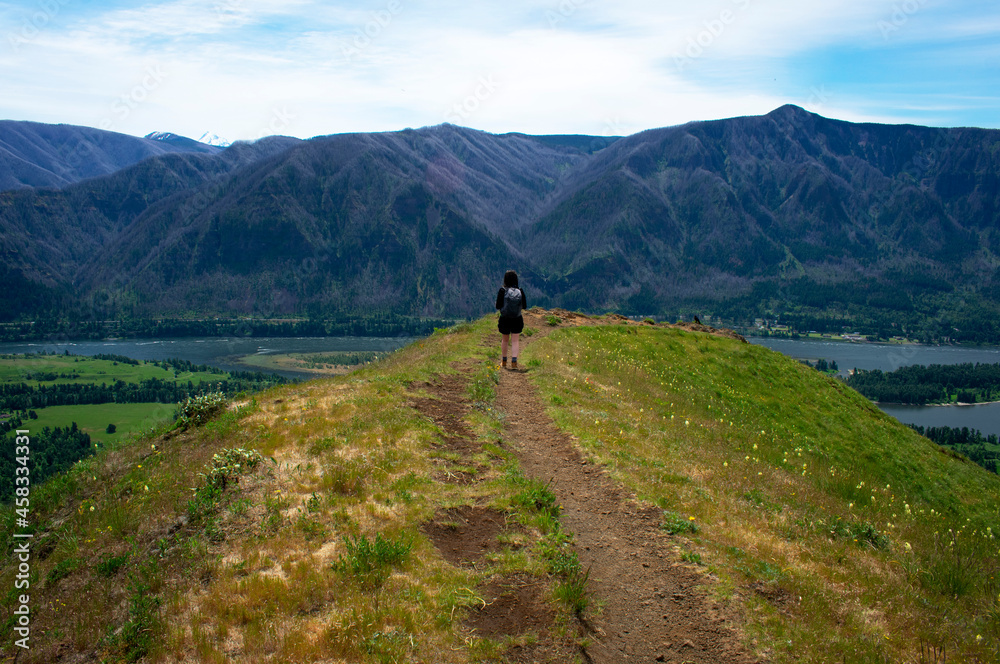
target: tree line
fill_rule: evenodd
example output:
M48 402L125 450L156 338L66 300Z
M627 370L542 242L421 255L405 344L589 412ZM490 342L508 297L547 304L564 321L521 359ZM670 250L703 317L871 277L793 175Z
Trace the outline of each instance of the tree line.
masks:
M179 372L209 372L222 376L219 381L205 381L197 385L192 381L183 382L152 378L133 383L117 380L110 384L79 383L33 386L23 383L0 384L0 438L21 427L25 420L38 418L33 409L62 405L85 405L109 403L157 403L172 404L209 393L220 392L230 397L240 393L252 393L291 381L281 376L250 372L227 372L204 365L196 365L186 360L171 359L145 362ZM36 484L56 473L66 470L79 460L93 453L94 449L89 435L79 430L76 422L67 427L44 428L31 436L30 461L32 484ZM8 501L13 495L15 469L14 444L0 445L0 501ZM138 365L138 361L118 356L103 355L96 358Z
M0 411L11 412L54 406L103 404L108 403L177 403L192 397L212 392L221 392L228 396L242 392L251 393L289 382L285 377L239 372L217 381L206 381L196 385L193 381L184 382L153 378L134 383L117 380L110 384L78 383L32 386L22 383L0 385Z
M808 360L801 360L801 363L817 370L822 373L839 372L839 366L835 360L829 361L825 359L818 359L815 363Z
M94 453L90 435L80 430L74 421L69 427L44 427L41 431L30 436L30 452L28 464L30 471L31 486L35 486L54 474L68 470L79 460ZM15 456L16 446L12 442L0 446L0 500L7 502L14 497L16 469L19 465Z
M322 319L312 318L299 320L235 319L190 320L180 319L147 319L75 321L57 318L46 318L28 322L19 322L0 325L0 341L29 341L51 339L104 339L110 336L131 338L244 337L334 337L351 336L374 337L423 336L431 334L435 328L451 326L455 320L374 314L367 316L346 316Z
M952 365L916 365L904 367L890 372L856 369L847 380L847 384L868 398L878 402L921 405L956 401L964 403L975 403L992 401L1000 399L1000 364L965 363Z
M986 448L988 444L994 448L998 447L998 436L994 434L984 435L981 431L967 427L960 428L943 426L937 427L924 427L919 425L909 424L915 431L940 445L950 447L963 454L977 464L994 473L1000 472L1000 452Z

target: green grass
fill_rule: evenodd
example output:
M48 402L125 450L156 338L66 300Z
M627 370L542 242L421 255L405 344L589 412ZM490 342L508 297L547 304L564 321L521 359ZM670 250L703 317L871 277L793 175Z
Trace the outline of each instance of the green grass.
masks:
M667 533L672 535L689 533L693 534L699 532L699 527L694 521L694 517L684 517L672 511L664 511L662 527Z
M45 427L66 427L75 421L80 429L90 435L93 442L108 444L122 440L129 434L149 429L164 422L171 421L176 407L171 404L148 403L130 404L107 404L64 406L54 406L35 410L39 418L35 420L25 419L21 428L26 428L34 433L39 432ZM106 433L107 426L112 423L117 426L114 434Z
M558 424L577 438L590 458L607 466L638 495L666 510L665 529L697 540L700 558L722 580L717 591L758 583L779 589L774 593L803 598L791 606L776 606L761 598L748 602L749 632L761 643L773 643L775 661L904 661L919 642L947 647L957 658L996 660L1000 627L991 617L1000 605L1000 546L994 534L1000 529L1000 481L995 475L946 455L933 444L887 416L843 384L766 348L683 331L635 325L561 329L529 346L522 355L542 362L530 375ZM808 649L780 646L786 642L814 644ZM692 523L700 530L683 532Z
M146 361L136 365L72 355L0 355L0 383L25 383L31 386L79 383L112 383L117 380L129 383L137 383L151 378L186 383L190 381L197 385L205 381L219 381L222 374L205 372L176 372L172 369L167 370ZM37 373L54 373L60 376L54 380L41 381L26 378Z
M113 383L117 381L135 383L152 378L171 382L192 383L197 386L204 382L220 381L224 374L205 372L176 372L143 361L137 365L70 355L2 355L0 359L0 384L13 383L25 383L33 387L75 383L86 384ZM122 404L67 405L34 409L38 416L37 420L25 419L23 428L38 432L45 427L68 427L74 420L82 431L89 433L93 442L108 444L124 439L128 434L148 429L173 418L175 406L168 404L152 403ZM57 379L41 381L27 378L41 373L58 375ZM116 424L116 431L112 434L106 433L108 424Z
M377 533L374 538L369 539L366 535L355 537L346 536L343 540L345 552L333 566L334 570L360 581L363 585L374 588L380 588L385 582L394 567L400 567L411 553L413 540L405 537L397 539L383 537L381 533Z

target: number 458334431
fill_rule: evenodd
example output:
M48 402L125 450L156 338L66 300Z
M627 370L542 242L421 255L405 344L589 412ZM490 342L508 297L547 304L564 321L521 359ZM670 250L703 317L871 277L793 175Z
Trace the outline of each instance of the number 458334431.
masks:
M29 446L30 440L27 435L27 431L18 430L15 440L15 460L17 464L15 483L17 485L16 494L19 498L17 502L18 507L27 507L27 497L29 493L30 477L29 479L30 470L28 466L30 451Z

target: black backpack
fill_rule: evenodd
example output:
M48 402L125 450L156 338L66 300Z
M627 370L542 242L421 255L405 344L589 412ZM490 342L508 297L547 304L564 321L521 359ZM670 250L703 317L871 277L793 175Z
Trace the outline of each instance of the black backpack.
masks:
M512 287L505 290L503 305L500 311L500 316L506 318L515 318L520 315L522 307L522 294L519 288Z

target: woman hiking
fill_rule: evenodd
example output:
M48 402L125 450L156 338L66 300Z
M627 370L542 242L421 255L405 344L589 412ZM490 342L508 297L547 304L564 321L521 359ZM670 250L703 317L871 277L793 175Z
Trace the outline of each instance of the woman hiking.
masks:
M507 361L508 341L510 346L512 360L511 365L512 370L518 370L517 356L518 352L519 336L523 329L524 323L521 311L527 309L526 300L523 290L518 286L518 277L515 271L509 270L504 274L503 285L498 291L495 308L501 312L498 322L498 329L502 336L501 350L502 354L502 368L507 369Z

